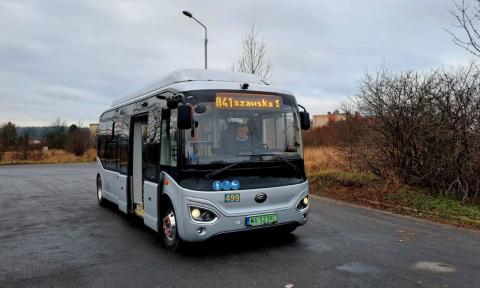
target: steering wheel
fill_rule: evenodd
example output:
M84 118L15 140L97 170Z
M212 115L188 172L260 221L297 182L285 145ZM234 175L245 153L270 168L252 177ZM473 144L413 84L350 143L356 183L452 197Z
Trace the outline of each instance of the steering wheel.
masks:
M268 146L266 143L259 143L257 144L256 144L252 147L255 149L259 149L268 150L269 147Z

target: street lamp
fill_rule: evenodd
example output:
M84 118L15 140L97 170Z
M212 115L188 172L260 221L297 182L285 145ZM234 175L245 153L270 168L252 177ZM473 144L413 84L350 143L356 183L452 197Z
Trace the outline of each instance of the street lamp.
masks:
M207 29L205 25L203 24L198 20L194 17L193 16L189 11L183 11L183 14L188 17L193 19L203 27L205 31L205 69L207 69L207 46L208 42L207 37Z

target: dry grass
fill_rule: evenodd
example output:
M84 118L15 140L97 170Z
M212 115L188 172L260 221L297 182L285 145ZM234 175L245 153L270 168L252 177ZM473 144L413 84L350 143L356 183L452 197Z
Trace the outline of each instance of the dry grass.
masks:
M331 147L304 147L304 157L305 167L307 174L314 174L319 171L328 170L338 170L343 171L347 170L348 164L343 152L338 149Z
M31 152L27 160L18 160L18 157L16 157L15 152L10 151L5 153L4 158L0 161L0 165L23 164L43 164L66 163L83 163L95 161L96 157L96 149L90 149L82 156L75 156L74 154L66 152L65 150L59 150L55 149L53 150L45 151L41 151Z
M434 197L430 191L415 187L404 186L391 179L384 179L367 172L357 171L349 171L348 164L342 151L331 147L306 147L304 151L306 171L309 179L310 192L329 198L385 210L440 222L456 226L480 229L480 206L464 203L457 199L446 197Z

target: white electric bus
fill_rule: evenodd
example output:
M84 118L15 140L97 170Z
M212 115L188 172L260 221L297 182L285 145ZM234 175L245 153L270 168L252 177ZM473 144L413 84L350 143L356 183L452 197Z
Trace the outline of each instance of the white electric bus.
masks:
M140 91L114 101L111 107L101 115L98 133L98 149L97 200L102 206L107 200L117 205L120 211L143 218L144 224L161 234L165 247L176 249L184 241L202 241L218 234L270 227L284 231L293 231L296 227L306 223L308 215L308 184L304 169L301 129L310 129L309 114L299 105L291 92L269 85L254 75L241 73L194 69L185 69L176 71Z

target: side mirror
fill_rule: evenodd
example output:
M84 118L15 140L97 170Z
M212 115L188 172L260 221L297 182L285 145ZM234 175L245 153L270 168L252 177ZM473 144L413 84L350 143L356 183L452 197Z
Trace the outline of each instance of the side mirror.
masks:
M191 106L184 104L179 104L178 107L177 122L178 128L183 129L188 129L192 128L192 110Z
M303 130L307 130L310 129L310 120L309 113L305 111L303 112L299 112L300 120L301 129Z

